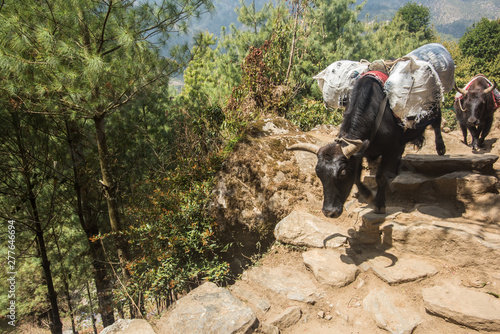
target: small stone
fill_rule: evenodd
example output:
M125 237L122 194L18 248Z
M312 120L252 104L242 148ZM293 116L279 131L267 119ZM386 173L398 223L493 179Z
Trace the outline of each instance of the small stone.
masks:
M289 307L269 321L272 325L277 327L280 329L282 329L290 327L297 323L300 319L302 313L300 307L296 306L292 306L290 307Z
M318 317L322 319L325 317L325 312L323 311L319 311L318 313Z

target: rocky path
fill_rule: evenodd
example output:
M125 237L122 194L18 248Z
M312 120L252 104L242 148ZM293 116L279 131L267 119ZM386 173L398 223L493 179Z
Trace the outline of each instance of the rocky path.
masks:
M500 201L498 175L500 168L495 138L500 138L500 127L497 122L485 149L475 155L461 141L461 134L454 132L443 134L449 155L440 158L434 154L433 134L427 134L427 145L417 153L409 146L403 163L404 169L391 185L386 214L374 214L370 205L352 197L346 202L345 211L339 219L327 219L321 213L321 198L313 175L310 179L311 194L303 194L287 214L274 228L275 242L258 262L244 272L234 285L223 288L207 282L181 299L152 326L157 333L363 333L444 333L457 334L480 333L500 333ZM305 152L293 152L302 174L314 175L315 156ZM321 128L306 135L318 143L326 142L334 135L331 128ZM373 166L367 164L363 183L372 184Z

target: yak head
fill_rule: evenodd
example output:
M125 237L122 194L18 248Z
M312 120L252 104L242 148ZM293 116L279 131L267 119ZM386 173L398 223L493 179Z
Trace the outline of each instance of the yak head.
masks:
M315 170L317 175L322 182L324 198L322 211L325 216L331 218L337 218L343 213L343 206L351 190L355 180L355 173L357 161L353 155L360 151L364 143L360 140L352 140L344 138L339 138L334 142L321 147L316 145L305 143L294 144L286 149L291 150L298 150L310 152L316 155L318 159Z
M496 83L494 80L494 84L486 88L484 88L481 84L474 82L468 89L464 89L460 88L455 84L455 89L463 95L460 102L460 106L465 113L466 111L467 122L469 126L478 126L483 118L483 115L487 109L488 100L492 98L491 93L496 87Z

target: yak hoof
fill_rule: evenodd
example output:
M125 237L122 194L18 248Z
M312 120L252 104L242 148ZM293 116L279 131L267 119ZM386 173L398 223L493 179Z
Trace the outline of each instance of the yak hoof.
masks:
M385 214L386 212L386 208L384 207L375 207L374 212L374 213L379 214Z
M439 156L440 155L444 155L446 152L446 148L444 147L440 148L436 148L436 150Z

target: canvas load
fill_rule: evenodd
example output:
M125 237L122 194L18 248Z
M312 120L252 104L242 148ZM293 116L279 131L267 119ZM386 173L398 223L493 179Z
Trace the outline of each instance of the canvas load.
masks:
M390 75L385 84L385 90L388 96L389 102L395 116L399 118L405 128L411 128L423 118L433 111L432 107L436 102L439 103L443 95L443 88L437 72L429 62L411 57L408 59L398 61L392 68Z
M433 67L437 73L442 84L444 93L450 92L454 87L454 79L455 65L452 56L444 46L438 43L430 43L414 50L406 55L406 57L416 57L417 59L429 62Z
M317 80L319 88L322 92L324 102L327 107L332 108L345 108L351 91L357 79L364 73L368 71L369 63L346 60L342 60L333 63L313 78Z

